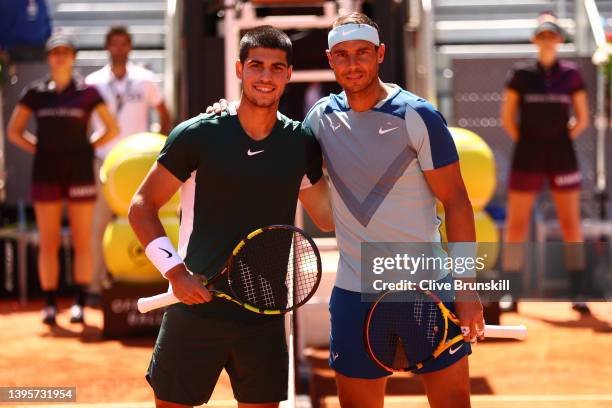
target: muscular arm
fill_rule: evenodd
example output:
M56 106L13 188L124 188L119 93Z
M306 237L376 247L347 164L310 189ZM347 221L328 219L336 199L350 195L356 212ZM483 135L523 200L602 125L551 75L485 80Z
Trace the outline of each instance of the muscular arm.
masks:
M107 143L117 136L119 132L118 126L114 118L109 111L105 103L100 103L95 107L95 112L99 117L103 123L105 131L98 137L92 142L93 147L97 148Z
M166 234L159 218L158 213L160 209L174 194L183 183L162 165L155 163L134 196L132 200L128 215L131 226L142 244L146 247L149 242L156 238Z
M587 95L586 91L582 90L579 90L572 95L573 106L575 113L575 124L570 128L570 132L569 134L571 139L577 138L589 125L590 120L589 115L589 111Z
M7 130L8 136L8 140L20 148L30 153L34 154L36 150L36 144L32 141L35 140L35 136L26 130L27 123L33 112L29 108L22 104L18 104L15 108L10 119Z
M425 178L432 192L444 207L447 236L449 242L474 242L476 237L475 235L474 218L472 207L467 194L463 180L461 176L459 162L457 162L438 169L424 172Z
M166 234L158 215L160 208L169 200L183 183L162 165L155 163L132 199L128 215L130 224L144 248L153 240ZM184 303L189 304L202 303L211 299L210 295L198 279L190 275L187 271L185 265L181 263L168 271L166 275L172 285L174 294Z
M519 130L516 117L519 104L520 96L518 92L509 88L505 88L501 111L501 116L503 128L512 140L516 142L519 138Z
M332 211L329 187L325 177L321 177L321 179L312 186L308 188L301 190L299 194L299 200L308 214L320 230L325 232L329 232L334 230L333 216Z
M473 211L461 175L459 162L457 162L437 169L424 172L425 178L434 195L442 204L444 208L448 242L474 242L476 237ZM465 340L475 339L477 333L484 330L483 308L477 293L472 291L458 291L455 305L461 326L470 328L470 336L465 336ZM468 277L461 280L474 280Z

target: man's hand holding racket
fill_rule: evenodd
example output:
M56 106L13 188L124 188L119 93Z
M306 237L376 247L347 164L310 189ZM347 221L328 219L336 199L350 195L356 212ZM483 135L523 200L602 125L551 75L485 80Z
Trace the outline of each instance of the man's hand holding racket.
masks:
M455 313L459 320L462 333L464 336L464 340L474 343L478 340L484 340L485 324L483 313L483 307L478 294L476 291L462 290L464 291L457 291L457 299L455 302Z
M204 286L202 278L199 277L188 272L183 264L180 264L169 271L166 275L170 283L170 289L179 301L188 305L199 304L211 301L212 300L212 296L206 287Z

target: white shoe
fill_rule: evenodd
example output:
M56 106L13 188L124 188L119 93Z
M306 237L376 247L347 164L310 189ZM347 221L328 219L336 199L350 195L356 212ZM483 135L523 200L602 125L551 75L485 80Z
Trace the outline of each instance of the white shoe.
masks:
M72 323L83 323L84 321L84 316L83 307L79 305L75 304L71 306L70 313L71 316L70 321Z

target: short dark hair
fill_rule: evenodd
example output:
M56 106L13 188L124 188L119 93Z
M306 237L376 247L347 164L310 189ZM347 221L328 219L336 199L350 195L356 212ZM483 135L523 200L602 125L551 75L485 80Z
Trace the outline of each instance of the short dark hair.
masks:
M105 39L105 45L108 45L112 37L118 35L122 36L126 36L131 44L132 42L132 37L128 30L125 26L119 25L115 25L117 26L112 26L107 33Z
M352 12L348 14L342 15L335 19L332 25L332 29L343 25L352 24L361 24L368 25L374 27L377 31L380 39L382 35L379 27L377 23L365 14L358 12Z
M292 57L292 43L287 34L280 30L268 25L260 26L246 32L240 41L239 50L239 59L243 64L246 59L250 49L257 48L277 49L286 52L287 65L291 65Z

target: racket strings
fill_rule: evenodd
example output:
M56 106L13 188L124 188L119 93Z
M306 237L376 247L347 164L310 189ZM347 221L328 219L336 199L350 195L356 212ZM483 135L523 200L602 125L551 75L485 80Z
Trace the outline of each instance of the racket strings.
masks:
M438 331L437 322L437 318L439 311L439 309L435 303L429 301L427 324L427 328L426 335L427 339L431 345L435 347L436 335Z
M414 309L414 317L415 321L418 325L422 325L423 315L423 299L419 297L415 300Z
M288 307L292 308L303 303L307 298L318 283L319 279L319 273L318 258L313 249L311 242L301 234L294 233L291 250L287 266L289 273L286 274L285 284L291 294L288 298Z
M279 228L266 230L247 241L241 250L236 256L228 278L230 285L236 296L252 306L265 310L278 310L285 311L301 305L316 287L320 278L320 266L319 258L311 241L301 234L290 229Z
M253 283L253 279L250 270L249 266L242 260L238 260L239 269L240 273L240 279L242 283L243 287L243 291L245 298L248 302L256 302L256 297L255 286Z
M380 364L388 369L401 371L415 369L419 363L427 360L433 353L442 339L442 334L437 325L443 317L439 308L430 298L415 291L405 291L403 292L389 292L374 306L369 315L367 339L369 351Z
M273 308L275 306L275 302L274 293L272 286L261 276L259 276L260 284L262 288L262 292L263 300L265 304L265 306L269 308Z
M372 312L369 322L368 343L373 354L386 366L403 366L407 358L406 354L402 353L403 347L399 340L400 327L398 316L396 315L397 311L386 304L379 304Z

